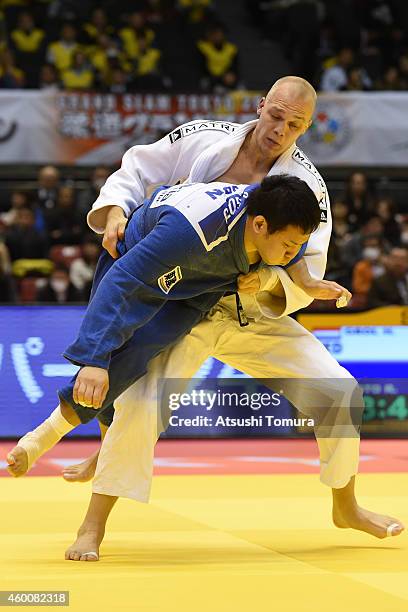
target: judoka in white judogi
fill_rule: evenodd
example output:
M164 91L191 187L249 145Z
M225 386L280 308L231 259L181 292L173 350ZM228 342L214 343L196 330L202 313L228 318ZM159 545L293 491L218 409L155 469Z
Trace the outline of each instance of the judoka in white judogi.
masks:
M204 360L210 355L252 376L260 378L311 378L326 379L351 378L350 374L340 366L317 339L288 315L310 304L312 299L293 283L286 271L277 267L268 267L261 275L261 291L253 296L241 294L241 301L251 325L241 328L237 321L235 300L232 296L223 298L206 319L175 347L167 351L151 362L148 374L129 389L115 403L115 417L104 440L93 485L93 492L109 495L129 497L141 501L148 501L152 474L153 452L158 432L156 390L158 378L190 378L195 374ZM121 168L108 179L88 216L89 225L97 232L104 232L107 208L114 203L123 208L127 216L143 201L149 186L157 184L174 184L185 179L190 182L215 180L230 167L247 135L257 124L256 120L243 125L213 121L195 121L181 126L155 144L132 147L124 156ZM269 174L293 174L305 180L315 193L321 209L321 225L310 237L305 257L310 274L320 280L324 274L331 229L331 217L329 199L324 181L311 162L294 143L274 163ZM343 488L358 469L359 441L357 437L331 438L318 438L322 482L333 488ZM268 292L276 283L279 278L285 291L285 298L277 297ZM301 409L301 403L294 390L292 400ZM345 394L345 404L351 399Z

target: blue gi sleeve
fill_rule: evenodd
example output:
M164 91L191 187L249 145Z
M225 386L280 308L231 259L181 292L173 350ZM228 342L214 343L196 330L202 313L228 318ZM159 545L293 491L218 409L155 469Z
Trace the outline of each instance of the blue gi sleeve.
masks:
M191 289L182 288L183 273L188 277L189 262L194 251L198 248L202 249L201 245L197 246L197 238L190 225L179 222L176 230L173 215L165 215L146 237L129 250L124 256L117 260L102 279L89 305L82 323L77 340L66 349L64 356L75 364L99 367L108 369L112 351L120 348L131 336L136 329L142 326L152 318L169 298L185 298Z

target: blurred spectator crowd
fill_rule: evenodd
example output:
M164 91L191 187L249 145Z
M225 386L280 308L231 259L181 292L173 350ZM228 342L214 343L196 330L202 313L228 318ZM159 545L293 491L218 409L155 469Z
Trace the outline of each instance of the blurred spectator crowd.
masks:
M256 63L262 51L261 41L278 43L292 73L305 76L321 91L408 90L408 1L399 0L236 0L247 8L228 19L228 30L218 14L216 0L137 0L130 2L107 0L0 0L0 88L39 88L53 90L90 90L115 93L142 91L196 91L221 93L243 87L251 75L241 75L238 42L230 39L245 26L244 19L253 26L253 49L246 47Z
M80 190L75 189L74 185L61 179L59 170L52 166L45 166L39 170L36 189L32 191L18 190L9 192L0 204L0 302L12 303L19 302L37 302L59 303L88 301L94 273L101 249L101 238L90 231L86 222L86 216L110 172L106 167L95 167L88 187Z
M238 86L238 47L228 39L224 26L219 20L210 0L138 0L127 3L122 0L103 0L99 3L92 0L0 0L0 8L2 12L0 50L0 88L38 88L50 90L90 90L114 93L141 91L176 90L226 91Z
M401 0L246 0L247 11L262 32L264 41L272 40L280 42L287 59L292 66L293 73L301 75L310 80L321 91L359 91L376 90L399 91L408 89L408 1Z
M377 307L390 304L408 305L408 215L399 213L392 198L383 194L377 195L374 186L370 186L369 181L363 172L353 172L349 178L343 193L332 200L333 233L329 249L326 278L351 288L353 295L351 307L356 309Z
M86 216L111 170L104 167L95 167L89 185L76 190L75 184L62 180L59 170L52 166L44 166L39 171L35 190L9 191L0 202L0 302L13 303L41 302L62 303L88 300L93 276L101 248L100 237L90 232L86 222ZM350 308L361 309L393 304L408 305L408 215L399 213L392 198L382 192L377 194L375 188L362 172L353 172L342 192L332 200L333 232L329 250L326 278L351 288L353 297ZM312 309L335 309L334 302L315 302Z

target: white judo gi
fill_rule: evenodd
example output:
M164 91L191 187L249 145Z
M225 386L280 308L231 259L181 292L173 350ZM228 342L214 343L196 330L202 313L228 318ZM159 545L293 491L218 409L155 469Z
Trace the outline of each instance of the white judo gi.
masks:
M115 416L103 443L93 484L93 492L126 497L148 502L152 475L154 445L158 435L156 394L158 378L191 378L206 358L210 355L256 378L287 378L352 379L351 375L339 365L318 340L288 315L310 304L312 299L293 283L286 271L279 267L272 266L261 273L261 292L253 296L241 294L241 301L251 325L240 328L233 296L223 298L207 317L174 347L170 348L151 362L148 374L121 395L115 403ZM87 218L90 227L100 234L105 230L107 207L114 204L122 207L127 216L143 201L150 186L160 184L174 185L179 181L208 182L215 180L230 167L247 135L257 125L255 120L242 125L218 121L194 121L179 127L156 143L132 147L124 155L121 168L109 177ZM309 238L305 259L310 275L321 280L324 275L331 230L331 217L329 199L324 181L313 165L297 146L293 145L274 162L269 174L291 174L303 179L315 193L321 209L321 225ZM358 470L359 437L318 438L322 482L333 488L343 488ZM273 297L268 291L276 282L276 272L284 288L285 298ZM290 400L302 410L302 403L295 398Z

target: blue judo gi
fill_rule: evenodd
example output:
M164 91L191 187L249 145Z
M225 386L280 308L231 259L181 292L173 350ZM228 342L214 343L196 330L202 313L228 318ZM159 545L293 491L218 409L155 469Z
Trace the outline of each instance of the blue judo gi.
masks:
M67 386L59 390L59 396L74 408L83 424L96 417L107 424L111 422L113 401L134 382L145 374L150 360L185 335L196 325L227 291L236 290L237 275L249 273L250 267L244 246L244 231L247 217L245 203L249 194L257 185L234 185L222 183L188 184L167 188L160 188L134 212L127 225L124 241L118 244L119 259L113 260L107 252L102 254L95 276L91 298L76 341L66 349L64 356L74 364L100 367L109 370L110 387L101 409L86 408L75 403L73 399L74 376ZM306 243L289 265L301 258L306 248Z

